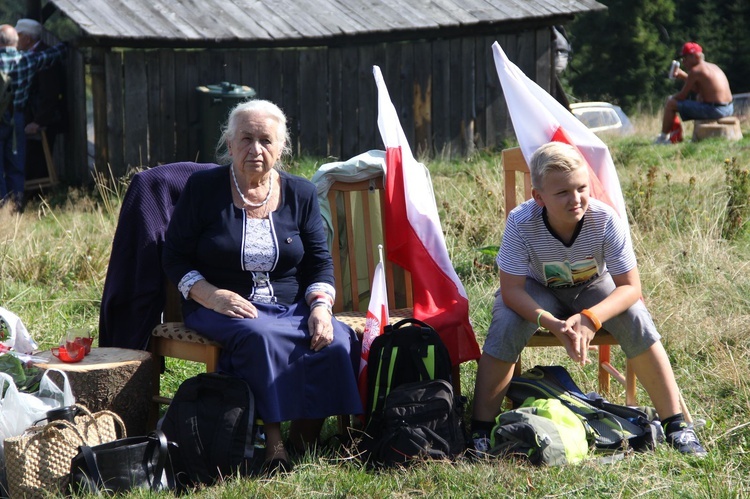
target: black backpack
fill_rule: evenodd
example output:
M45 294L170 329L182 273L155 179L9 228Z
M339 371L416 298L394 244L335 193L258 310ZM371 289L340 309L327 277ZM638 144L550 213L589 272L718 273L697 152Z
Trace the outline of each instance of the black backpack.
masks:
M253 457L253 444L255 413L254 397L247 383L240 378L216 373L203 373L186 380L180 385L159 427L171 442L176 444L176 455L172 457L180 485L210 484L220 477L243 471L247 460Z
M372 464L388 466L406 463L414 458L451 459L462 453L466 447L466 434L463 421L465 399L454 397L452 385L443 379L402 384L392 390L385 400L382 415L370 421L378 423L368 426L368 433L372 432L373 439L369 446L368 452Z
M451 383L452 365L448 351L437 332L430 326L416 319L410 318L385 327L384 333L373 340L370 350L368 362L368 377L367 420L373 414L381 411L386 397L393 388L405 383L442 379Z
M454 396L451 380L452 367L448 351L436 331L428 325L415 319L405 319L391 326L386 326L384 333L374 339L370 351L368 365L368 392L365 434L361 442L364 458L374 465L403 464L414 458L421 457L442 459L455 457L466 449L466 434L463 421L465 398Z

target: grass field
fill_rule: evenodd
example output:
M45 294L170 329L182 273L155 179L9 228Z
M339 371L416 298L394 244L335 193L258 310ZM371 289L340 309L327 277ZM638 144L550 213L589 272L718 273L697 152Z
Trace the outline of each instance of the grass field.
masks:
M443 497L750 497L750 259L749 198L750 137L738 142L708 141L667 146L652 146L658 119L635 116L637 135L627 138L607 138L623 185L647 305L660 331L685 398L694 418L706 422L698 433L710 455L702 460L682 457L665 446L607 465L591 462L574 467L536 468L519 462L501 461L418 464L407 470L370 473L348 454L324 451L299 459L294 473L271 480L230 480L195 493L203 497L289 497L293 496L376 497L436 496ZM0 210L0 305L19 315L42 349L55 346L67 327L98 326L99 303L120 202L127 182L119 180L98 191L53 192L43 199L33 200L21 216ZM449 252L470 297L472 323L481 345L490 320L492 296L498 284L492 256L480 249L498 245L503 232L503 184L498 153L482 153L463 161L429 161L430 168ZM568 360L558 347L525 352L524 364L563 364L585 391L596 390L595 366L580 367ZM196 366L172 363L165 383L172 391L187 374L198 371ZM462 386L471 403L476 366L473 362L462 366ZM306 158L294 163L291 171L309 177L321 160ZM613 348L614 364L622 369L625 360L617 348ZM625 393L616 385L610 398L623 403ZM638 389L639 405L651 404L643 390ZM334 431L333 422L324 429L324 438Z

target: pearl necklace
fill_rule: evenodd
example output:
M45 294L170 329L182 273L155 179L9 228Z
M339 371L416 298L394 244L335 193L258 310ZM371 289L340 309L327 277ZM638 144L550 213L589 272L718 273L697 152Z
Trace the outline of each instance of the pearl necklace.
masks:
M239 186L234 169L233 165L230 165L230 169L232 174L232 178L237 192L241 198L245 206L254 207L254 208L261 207L267 204L271 197L273 189L273 173L271 172L269 180L269 189L266 198L262 202L258 203L253 203L248 200L243 194Z

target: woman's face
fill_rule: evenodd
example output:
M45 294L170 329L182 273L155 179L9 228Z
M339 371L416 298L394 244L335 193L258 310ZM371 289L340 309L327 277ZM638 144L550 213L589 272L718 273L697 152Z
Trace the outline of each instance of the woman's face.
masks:
M248 173L253 172L264 173L273 168L283 149L283 141L279 139L279 126L276 119L263 113L250 111L238 114L236 118L234 134L232 139L227 142L228 150L234 165L241 171Z

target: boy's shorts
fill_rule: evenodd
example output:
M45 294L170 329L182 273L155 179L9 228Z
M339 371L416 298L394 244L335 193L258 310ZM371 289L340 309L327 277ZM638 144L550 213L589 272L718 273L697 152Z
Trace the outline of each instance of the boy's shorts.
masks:
M608 272L590 282L569 288L549 288L528 277L526 281L526 290L539 305L559 319L564 320L586 308L592 307L600 302L615 289L615 284ZM498 289L493 310L493 316L483 348L483 352L502 361L515 362L537 328L536 324L525 320L505 305ZM628 360L644 352L661 338L645 305L641 299L624 312L602 324L618 341Z
M733 115L733 103L721 105L713 104L692 100L678 101L678 111L682 120L708 120L717 119Z

